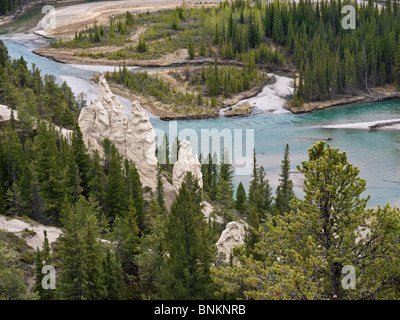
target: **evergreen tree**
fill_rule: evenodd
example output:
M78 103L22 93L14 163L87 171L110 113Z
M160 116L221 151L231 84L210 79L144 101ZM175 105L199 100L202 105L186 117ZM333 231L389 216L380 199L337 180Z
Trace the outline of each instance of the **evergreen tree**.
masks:
M103 267L103 261L104 249L99 239L100 237L99 223L97 218L98 214L97 204L92 197L88 201L81 197L76 205L72 206L64 201L62 212L63 223L65 231L60 237L61 243L61 266L60 293L62 298L75 300L86 299L103 299L107 297L107 290L105 282Z
M34 290L38 295L41 300L44 295L44 291L45 291L42 286L42 282L43 276L42 272L43 266L40 248L38 246L36 251L35 270L35 279Z
M194 59L195 57L195 50L193 41L190 35L188 42L188 46L187 44L189 59Z
M161 170L161 166L162 165L158 164L157 171L157 178L156 195L156 199L159 206L162 210L164 212L166 212L165 200L165 196L162 178Z
M106 181L106 206L108 217L112 220L119 215L124 215L126 211L127 206L126 189L125 176L123 171L122 162L122 157L119 153L115 146L112 143L111 150L110 161L108 175Z
M290 212L290 202L294 195L293 187L293 183L290 179L290 162L289 155L290 157L289 149L289 145L287 144L284 151L284 157L282 161L280 177L280 184L277 188L276 192L275 205L276 212L280 214L284 214Z
M247 199L245 190L243 186L242 182L240 182L237 189L236 194L235 209L239 211L242 215L246 215L247 213Z
M111 300L119 300L123 298L124 289L123 276L123 271L116 255L109 250L108 249L106 255L103 260L104 280L105 287L107 292L106 299Z
M400 88L400 47L396 54L395 59L395 63L393 71L394 71L394 81L398 88Z
M127 215L123 217L118 215L115 220L112 233L112 237L115 242L116 248L120 262L124 272L128 275L133 275L137 272L136 267L134 263L135 257L139 252L139 245L140 239L139 237L140 231L137 224L137 215L136 211L132 197L129 200L129 209Z
M105 176L103 168L101 164L101 158L98 151L96 149L93 153L89 163L89 167L87 175L88 181L88 187L87 191L88 195L92 195L102 208L105 204L105 197L106 197L104 184L105 182Z
M221 158L220 170L219 174L217 191L216 198L217 202L222 205L227 209L230 209L234 207L233 190L233 185L232 181L233 177L233 171L227 148L226 150L225 148Z
M189 171L180 189L177 197L171 208L166 224L165 239L165 249L168 254L163 265L157 281L161 299L205 299L213 297L213 288L211 280L210 269L211 257L206 235L206 227L200 204L201 200L200 189L196 180Z
M137 218L137 222L140 229L143 230L145 222L144 211L144 203L142 183L141 184L140 176L138 172L135 164L130 161L125 160L126 184L127 188L127 192L128 206L130 200L128 199L132 199L132 204L136 211Z
M71 146L72 152L74 159L75 164L77 165L79 174L82 180L82 188L85 192L88 188L89 181L88 176L90 161L89 154L88 156L88 151L84 143L82 133L80 129L78 124L76 123L73 131L71 137ZM85 196L87 194L84 192Z

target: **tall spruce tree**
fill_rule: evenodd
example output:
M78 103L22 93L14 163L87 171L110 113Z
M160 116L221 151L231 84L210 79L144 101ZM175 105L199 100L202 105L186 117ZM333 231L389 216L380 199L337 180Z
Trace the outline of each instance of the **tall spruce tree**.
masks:
M240 182L237 189L236 194L235 209L239 211L242 215L246 215L247 213L247 198L245 190L243 185L242 182Z
M213 297L213 286L210 273L211 253L207 240L206 229L206 224L203 213L201 211L201 198L200 189L197 181L189 171L180 189L177 197L171 208L166 224L165 237L165 249L166 257L157 280L157 284L159 292L159 296L164 299L205 299Z
M106 181L106 210L109 218L112 220L118 215L125 215L127 207L126 186L124 170L123 171L122 157L119 153L116 147L112 144L110 148L110 160L108 174Z
M280 185L277 187L275 201L275 208L277 213L282 214L290 212L290 200L294 197L293 184L292 180L290 180L290 160L289 145L287 144L284 151L284 157L282 161L280 177L279 182L280 180Z

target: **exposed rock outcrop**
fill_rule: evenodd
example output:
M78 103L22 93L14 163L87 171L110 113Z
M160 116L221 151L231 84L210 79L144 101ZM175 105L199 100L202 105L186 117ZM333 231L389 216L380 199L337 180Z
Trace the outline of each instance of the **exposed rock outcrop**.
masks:
M22 238L26 241L28 245L35 249L38 247L42 250L44 239L44 235L43 231L46 231L48 239L50 245L57 240L62 232L60 228L45 226L38 223L30 225L30 223L23 221L19 219L8 219L4 216L0 216L0 228L13 233ZM27 236L23 236L28 232L33 233Z
M230 254L233 248L240 245L244 244L245 232L245 227L240 223L233 221L227 224L225 229L222 233L219 239L216 244L217 246L218 252L223 254L223 263L229 263L230 259Z
M125 113L123 107L115 96L111 91L103 74L101 73L99 79L99 97L88 107L83 108L79 117L78 121L85 143L91 148L97 150L102 154L103 150L101 143L103 139L108 138L115 144L121 154L135 163L143 185L154 189L156 185L157 167L157 160L155 154L156 143L154 130L147 115L136 100L133 102L129 118Z
M205 201L203 201L202 204L203 208L202 209L202 213L203 213L205 218L208 222L209 218L211 221L215 221L221 224L223 223L223 219L219 216L215 214L213 214L214 210L214 208L209 202Z
M0 122L5 121L6 121L10 120L11 116L11 110L8 106L0 104ZM17 113L18 112L14 111L14 119L17 120L18 120Z
M226 113L224 115L227 117L233 117L249 115L251 112L251 107L250 103L246 101L238 105L232 107L228 110L224 112Z
M178 159L174 166L172 179L173 185L178 192L187 172L192 172L193 176L197 178L200 187L203 188L203 183L201 169L201 165L198 160L198 156L193 156L191 147L189 141L183 140L180 144Z

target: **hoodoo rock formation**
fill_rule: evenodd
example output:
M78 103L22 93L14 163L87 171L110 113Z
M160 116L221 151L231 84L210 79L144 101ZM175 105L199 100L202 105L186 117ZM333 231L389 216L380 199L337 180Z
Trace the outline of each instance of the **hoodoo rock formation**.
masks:
M175 164L173 168L173 172L172 179L173 185L178 192L187 172L191 171L194 177L198 179L199 186L202 188L203 187L203 183L201 169L201 165L197 158L193 156L191 147L189 141L185 140L180 142L179 149L178 160Z
M223 260L225 263L229 263L230 259L230 254L233 248L240 245L244 244L245 232L244 226L237 222L233 221L227 224L225 229L222 233L219 239L216 244L219 253L222 253L224 257Z
M99 79L99 96L90 106L82 109L78 121L85 142L88 147L97 150L102 154L103 153L102 142L106 137L115 144L121 154L135 163L143 185L155 189L157 173L157 160L155 155L156 141L156 135L147 115L136 100L133 102L129 118L125 113L123 107L117 98L111 91L103 74L101 73Z
M5 121L9 121L11 117L11 110L8 106L2 105L0 103L0 122ZM17 112L14 112L14 118L17 119Z

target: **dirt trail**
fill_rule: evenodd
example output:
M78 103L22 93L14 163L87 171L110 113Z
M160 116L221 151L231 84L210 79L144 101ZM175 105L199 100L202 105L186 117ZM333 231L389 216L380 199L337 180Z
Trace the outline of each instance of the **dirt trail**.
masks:
M27 222L23 221L19 219L8 219L4 216L0 216L0 228L24 238L29 246L35 249L38 247L42 249L44 239L44 235L43 231L46 230L47 234L48 240L50 244L56 241L62 232L60 228L45 226L38 223L31 224ZM31 232L34 231L35 233Z

